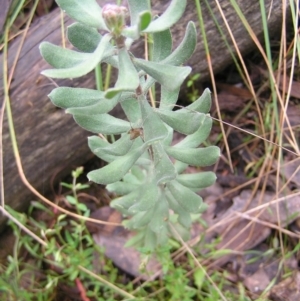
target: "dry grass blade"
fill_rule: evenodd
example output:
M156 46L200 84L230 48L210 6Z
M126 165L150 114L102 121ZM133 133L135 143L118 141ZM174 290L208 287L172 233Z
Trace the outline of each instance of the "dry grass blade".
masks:
M201 28L201 32L203 37L204 47L205 45L206 59L208 64L209 70L210 75L213 88L213 92L215 96L215 102L217 110L218 117L220 120L222 119L218 100L217 96L216 81L215 83L213 68L210 57L209 50L206 33L205 30L203 22L202 10L201 9L200 0L195 0L200 28ZM231 160L230 151L225 132L223 125L223 123L220 123L221 132L222 132L224 139L225 148L227 153L229 165L231 169L232 172L233 170L232 162Z

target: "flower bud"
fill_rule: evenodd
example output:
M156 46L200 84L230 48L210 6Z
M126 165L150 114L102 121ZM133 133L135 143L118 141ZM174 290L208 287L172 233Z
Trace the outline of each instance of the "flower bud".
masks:
M128 11L126 7L112 4L106 4L102 9L102 15L105 22L108 28L115 37L119 37L125 25L125 21Z

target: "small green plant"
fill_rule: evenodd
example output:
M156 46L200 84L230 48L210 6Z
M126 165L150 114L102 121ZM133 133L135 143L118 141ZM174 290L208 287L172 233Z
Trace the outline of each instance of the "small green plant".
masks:
M79 289L81 282L84 291L91 300L115 300L116 292L97 281L90 275L83 272L81 266L90 271L100 267L95 266L95 262L104 262L104 251L96 245L84 222L70 219L64 214L57 215L52 211L39 202L31 201L28 214L16 212L8 206L5 208L25 226L34 233L40 234L46 242L44 246L36 242L34 238L29 235L25 235L15 223L8 221L13 230L15 238L12 255L8 255L7 260L0 263L0 300L20 300L29 301L36 300L47 301L60 299L58 285L63 284L67 290L75 286ZM60 183L72 191L72 195L66 195L65 200L71 204L74 210L88 214L88 210L77 198L77 191L87 188L85 184L76 183L83 170L81 166L72 172L72 183ZM102 273L110 282L119 282L115 275L119 272L106 257ZM103 299L98 298L101 291L103 295ZM75 200L70 202L69 198Z
M148 0L128 0L129 11L124 7L110 4L102 8L93 0L80 1L66 0L57 0L58 6L77 22L68 27L67 35L69 40L78 51L62 48L44 41L40 46L41 55L54 68L41 72L46 76L54 78L73 78L82 76L93 70L100 63L107 63L118 69L118 77L114 86L105 91L100 91L83 88L61 87L54 89L49 96L52 102L74 116L75 121L83 128L96 134L119 135L112 144L98 136L89 137L88 142L91 151L97 156L108 163L105 167L88 173L89 180L104 185L118 196L110 205L129 218L123 222L126 227L138 233L130 243L154 251L157 246L166 245L169 236L176 232L186 239L192 222L191 214L201 214L207 207L196 192L213 184L216 178L213 172L184 173L188 165L200 167L212 165L218 160L220 152L217 146L198 148L209 136L212 121L208 113L211 105L211 98L209 90L187 107L174 111L181 85L190 73L192 68L181 65L193 54L196 43L196 30L193 22L188 23L184 38L178 47L172 53L172 37L169 28L178 21L185 9L186 0L173 0L165 12L159 17L152 17ZM151 36L152 44L151 61L134 57L130 50L131 44L146 34ZM151 106L147 99L149 91L156 82L161 86L161 95L158 107ZM108 113L119 103L126 114L127 120L121 120ZM172 146L174 131L184 134L185 138ZM102 36L98 30L107 32Z
M68 195L67 194L66 199L70 204L75 206L77 211L77 213L85 213L83 214L89 216L89 211L86 205L78 202L77 193L77 191L81 190L86 189L90 186L86 184L77 183L77 180L79 176L83 173L83 167L78 167L76 170L72 171L72 174L73 180L71 184L62 182L61 186L65 187L71 190L73 194L74 195Z
M189 90L189 92L187 94L188 98L191 102L195 101L198 97L199 93L199 91L196 86L196 83L197 81L200 77L201 76L200 73L196 73L198 74L191 75L188 80L187 83L187 87Z

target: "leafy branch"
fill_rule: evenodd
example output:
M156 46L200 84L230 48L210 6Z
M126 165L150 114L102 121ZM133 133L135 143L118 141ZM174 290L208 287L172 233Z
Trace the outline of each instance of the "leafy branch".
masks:
M207 208L202 199L196 192L213 184L216 178L213 172L199 172L192 174L184 174L187 165L200 167L212 165L218 160L220 152L217 146L199 147L207 138L211 130L212 121L208 113L211 105L211 98L209 90L187 107L174 111L181 85L191 72L191 67L181 65L193 54L196 44L196 30L193 22L189 22L186 28L185 35L178 47L172 53L172 39L170 27L176 23L185 10L186 0L173 0L167 9L161 16L153 18L147 0L128 0L129 11L124 7L110 4L100 8L94 0L83 1L57 0L58 5L72 18L78 22L68 27L67 35L69 40L78 51L62 48L44 41L40 46L41 55L54 68L41 72L46 76L56 78L71 78L83 76L94 69L98 64L107 63L118 69L118 77L114 86L105 91L99 91L83 88L60 87L53 90L49 96L51 100L56 106L66 109L80 126L93 133L119 135L115 142L111 143L97 136L89 137L88 142L91 151L98 157L108 163L105 167L92 171L87 175L90 180L99 184L107 185L107 189L119 196L111 202L111 206L120 211L127 219L123 224L128 228L138 232L132 243L141 245L152 251L158 246L167 243L173 227L187 239L192 221L191 214L200 214ZM152 35L152 60L136 59L130 51L131 44L146 33ZM157 82L161 87L160 105L156 109L150 105L147 98L150 89ZM117 119L109 113L117 104L121 105L128 120ZM172 144L174 131L184 134L185 138L176 144ZM98 30L107 31L103 36ZM128 13L131 19L127 25Z

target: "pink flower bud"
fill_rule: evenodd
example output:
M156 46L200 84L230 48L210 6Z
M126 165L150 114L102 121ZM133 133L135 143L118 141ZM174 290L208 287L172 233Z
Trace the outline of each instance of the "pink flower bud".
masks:
M106 4L102 9L102 15L105 22L108 28L112 33L115 37L119 37L125 25L125 20L128 13L128 11L126 7L112 4Z

